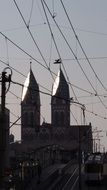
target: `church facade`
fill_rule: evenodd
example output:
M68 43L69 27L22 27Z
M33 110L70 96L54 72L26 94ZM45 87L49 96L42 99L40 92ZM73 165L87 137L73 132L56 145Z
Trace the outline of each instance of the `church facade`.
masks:
M60 69L56 78L53 85L51 100L51 123L47 123L43 122L41 126L40 121L40 97L39 86L37 82L31 68L25 81L25 82L22 95L21 108L21 133L22 143L31 148L36 148L41 146L56 145L58 146L65 151L77 150L81 139L82 150L86 152L92 152L92 128L91 124L87 125L76 125L74 126L70 125L70 100L69 87L61 68Z

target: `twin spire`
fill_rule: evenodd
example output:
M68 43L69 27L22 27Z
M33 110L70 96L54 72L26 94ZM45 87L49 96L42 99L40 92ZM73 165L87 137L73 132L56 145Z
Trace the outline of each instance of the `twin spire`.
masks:
M61 68L61 59L57 59L59 60L55 60L55 64L60 64L60 67L56 78L53 85L52 92L52 96L56 96L55 95L59 96L63 98L69 99L69 87L64 75ZM33 97L35 93L36 98L37 96L36 97L37 93L37 90L39 93L39 87L37 83L33 73L32 70L32 61L30 61L30 70L25 81L23 90L22 95L22 101L24 100L28 93L29 89L30 88L31 88L33 92L32 93Z

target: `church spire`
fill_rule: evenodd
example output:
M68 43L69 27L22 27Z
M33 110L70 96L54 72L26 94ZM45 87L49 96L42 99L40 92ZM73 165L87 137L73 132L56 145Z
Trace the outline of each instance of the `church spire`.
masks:
M31 103L37 102L35 103L40 104L40 97L39 90L39 86L36 80L31 67L32 62L30 60L30 70L25 81L23 90L22 95L22 102Z
M54 82L53 87L52 93L51 106L51 121L53 126L58 127L69 127L70 125L70 105L69 98L70 100L69 90L69 86L63 73L60 67L60 71L59 69L58 74Z

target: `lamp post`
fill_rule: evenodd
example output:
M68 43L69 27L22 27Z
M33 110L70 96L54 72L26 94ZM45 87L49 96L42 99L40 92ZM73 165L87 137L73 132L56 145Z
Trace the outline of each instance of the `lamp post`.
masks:
M78 150L78 157L79 171L79 190L83 189L82 188L81 179L81 162L82 158L81 151L81 133L80 126L78 126L78 144L79 142ZM83 123L85 126L85 105L80 103L80 102L73 101L73 98L70 98L70 102L74 104L80 105L83 115Z

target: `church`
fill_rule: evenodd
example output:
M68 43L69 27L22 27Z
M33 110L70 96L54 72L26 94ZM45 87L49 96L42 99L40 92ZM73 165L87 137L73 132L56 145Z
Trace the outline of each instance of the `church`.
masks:
M62 154L66 153L71 155L78 152L78 148L80 143L81 143L81 151L87 153L92 152L93 147L92 138L92 127L90 122L89 125L70 125L70 99L69 86L64 75L62 70L60 66L60 68L56 78L53 85L51 99L51 123L47 123L44 121L41 125L40 122L40 108L41 104L40 101L40 97L39 86L36 80L33 72L31 68L25 81L22 95L21 106L21 139L24 150L28 151L29 150L33 150L40 149L42 146L43 148L50 147L57 147L63 152Z

